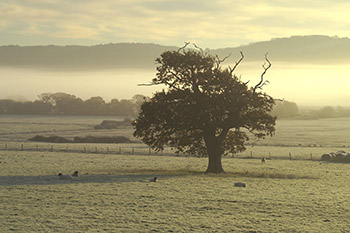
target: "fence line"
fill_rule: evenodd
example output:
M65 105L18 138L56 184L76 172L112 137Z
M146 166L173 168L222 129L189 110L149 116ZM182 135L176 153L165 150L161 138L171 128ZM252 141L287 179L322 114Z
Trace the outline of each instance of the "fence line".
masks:
M145 146L133 146L132 144L129 146L100 146L93 145L91 146L75 144L73 145L61 144L63 145L57 144L45 144L23 143L6 143L2 145L0 143L0 150L7 151L27 151L50 152L75 153L85 153L108 154L113 154L146 155L179 155L169 148L165 148L165 150L156 152L158 151L153 150L149 147Z
M176 154L175 151L170 148L164 148L164 150L158 152L146 146L139 144L122 145L114 144L103 145L99 144L88 145L84 144L57 144L35 143L19 143L13 142L11 143L4 143L0 144L0 150L11 151L27 151L50 152L73 153L92 153L101 154L146 155L188 156L192 156L187 154ZM241 153L233 155L230 154L226 157L261 159L261 158L274 159L306 160L320 160L323 153L327 153L338 150L334 148L302 148L294 147L296 148L288 147L260 147L256 146Z

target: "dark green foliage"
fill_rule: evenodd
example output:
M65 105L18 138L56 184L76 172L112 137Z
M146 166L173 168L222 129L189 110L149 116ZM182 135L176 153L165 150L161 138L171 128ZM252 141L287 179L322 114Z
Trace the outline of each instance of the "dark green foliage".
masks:
M248 133L259 138L263 138L274 133L275 118L269 114L274 104L273 98L261 91L261 85L250 87L233 74L233 68L221 69L221 61L217 58L202 51L182 49L178 51L170 51L162 53L156 60L158 64L156 78L153 79L153 84L166 84L167 89L157 93L149 100L143 103L138 117L134 123L135 129L134 136L141 138L144 143L157 150L162 150L165 145L173 147L179 152L188 153L193 155L210 157L207 172L222 173L221 158L224 153L236 153L245 150L244 142L248 140Z

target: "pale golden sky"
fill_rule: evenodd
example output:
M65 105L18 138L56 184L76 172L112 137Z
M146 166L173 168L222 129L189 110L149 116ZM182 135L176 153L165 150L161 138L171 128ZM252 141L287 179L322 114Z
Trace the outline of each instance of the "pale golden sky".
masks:
M350 36L348 11L350 7L350 1L344 0L220 0L213 1L199 0L77 0L0 0L0 45L16 44L21 45L44 45L51 44L64 45L68 44L87 45L124 42L147 42L168 45L180 46L185 41L193 41L202 47L215 48L230 47L278 37L287 37L293 35L307 35L314 34L346 37Z

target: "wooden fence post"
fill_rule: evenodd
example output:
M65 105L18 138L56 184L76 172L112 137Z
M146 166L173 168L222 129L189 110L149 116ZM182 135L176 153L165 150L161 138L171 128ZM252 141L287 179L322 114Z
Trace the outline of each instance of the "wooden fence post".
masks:
M50 147L51 152L53 152L53 145L51 145L51 149Z
M290 160L292 160L292 155L290 151L289 154Z
M107 151L106 149L107 154L109 154L109 147L107 147Z
M253 153L254 152L250 151L250 156L253 157Z
M22 143L21 145L21 151L25 150L24 149L24 145Z
M313 160L312 153L310 153L311 160Z
M120 146L119 148L119 154L121 154L122 153L121 148Z
M88 152L86 151L86 147L84 145L84 153Z

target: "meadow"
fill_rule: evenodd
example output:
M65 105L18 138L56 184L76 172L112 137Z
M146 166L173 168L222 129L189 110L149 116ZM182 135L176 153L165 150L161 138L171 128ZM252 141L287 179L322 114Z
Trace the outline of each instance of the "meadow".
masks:
M207 165L207 158L176 156L170 154L148 155L147 150L138 154L124 153L120 154L94 153L75 153L68 151L23 151L3 150L4 143L9 146L28 145L27 139L37 134L44 135L57 135L67 137L94 135L120 135L129 137L134 141L130 145L94 144L88 146L101 148L136 147L145 147L136 139L132 138L132 128L128 127L114 130L94 130L94 126L109 118L101 117L0 116L0 232L350 232L350 204L348 200L350 188L347 184L350 177L350 164L338 164L322 162L318 160L322 153L349 148L350 125L348 119L300 120L278 120L276 135L264 141L256 142L251 141L245 152L238 155L225 157L222 162L226 173L221 175L203 175ZM62 180L56 175L60 172L70 174L77 169L82 176L70 180ZM247 184L246 188L233 186L235 182L243 182ZM153 183L148 180L156 175L160 181ZM85 145L61 144L63 148ZM271 156L265 164L258 158ZM287 158L291 152L294 160L280 159ZM53 145L45 143L38 144L43 147ZM312 153L314 160L309 160Z
M334 164L314 161L288 160L269 160L264 164L257 159L224 158L223 163L226 174L220 175L203 175L208 159L190 157L90 154L51 153L18 151L0 151L0 232L348 232L350 228L350 205L348 198L350 188L347 184L350 177L349 164ZM69 180L61 180L57 175L58 171L68 175L78 169L82 176ZM246 182L247 188L234 187L234 182ZM156 175L160 179L153 184L148 180Z
M133 131L132 127L120 127L119 129L99 130L94 129L94 126L98 125L104 120L124 120L120 118L100 116L93 117L71 116L24 116L0 115L0 150L6 148L19 150L22 144L30 150L49 150L52 145L55 151L74 151L81 152L83 151L92 152L106 153L108 151L112 153L119 153L120 150L126 154L134 152L136 154L149 154L148 148L139 140L133 137ZM340 150L349 150L350 146L350 118L329 118L331 119L307 120L278 120L277 122L275 135L259 141L252 139L248 142L246 151L234 156L243 157L255 157L259 158L263 157L274 158L289 158L291 153L293 159L319 159L325 153L334 152ZM75 144L69 143L65 144L45 143L36 143L28 142L28 139L36 135L46 136L55 135L72 139L76 136L124 136L130 138L133 143L127 144ZM175 154L168 147L163 154Z

